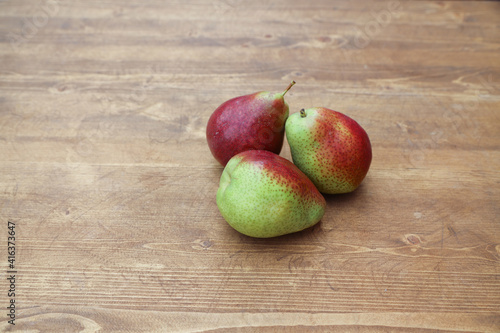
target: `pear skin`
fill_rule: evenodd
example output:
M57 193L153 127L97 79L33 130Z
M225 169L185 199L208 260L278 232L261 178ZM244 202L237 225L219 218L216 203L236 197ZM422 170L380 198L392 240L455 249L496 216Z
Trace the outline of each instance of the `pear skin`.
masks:
M365 130L354 120L342 113L325 108L302 109L299 113L291 114L286 123L286 137L291 149L292 158L295 165L311 179L320 192L329 194L346 193L354 191L361 183L369 170L372 158L372 152L370 140Z
M225 102L214 111L207 124L206 137L211 153L219 163L225 166L231 157L246 150L267 150L279 154L282 148L284 137L284 126L289 114L289 107L284 98L284 94L296 83L292 81L286 90L281 93L260 92L231 99Z
M297 232L312 226L319 222L324 214L326 204L325 200L310 180L291 162L269 151L257 150L251 150L235 155L227 164L221 176L220 183L216 198L217 205L224 219L235 229L241 233L251 237L266 238Z

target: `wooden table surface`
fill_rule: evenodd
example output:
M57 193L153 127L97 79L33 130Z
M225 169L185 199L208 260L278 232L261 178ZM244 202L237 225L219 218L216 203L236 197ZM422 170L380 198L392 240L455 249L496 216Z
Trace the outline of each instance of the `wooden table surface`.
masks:
M122 1L4 0L0 2L0 234L4 245L0 251L0 332L200 332L500 332L500 3L483 1L252 1L234 0ZM362 186L352 194L327 196L327 212L319 224L303 232L271 239L253 239L237 233L222 219L214 199L222 169L209 152L205 136L206 122L215 108L229 98L262 90L281 92L292 79L298 82L286 96L292 114L304 107L326 106L354 117L368 131L373 147L373 164ZM14 260L8 263L8 232L15 233ZM11 300L15 301L15 326L8 323ZM291 159L286 141L281 156Z

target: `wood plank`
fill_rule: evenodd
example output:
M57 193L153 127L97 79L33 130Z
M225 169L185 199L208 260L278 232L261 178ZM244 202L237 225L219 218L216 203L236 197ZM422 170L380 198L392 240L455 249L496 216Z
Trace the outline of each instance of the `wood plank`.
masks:
M7 238L7 221L16 223L16 326L8 324L9 282L6 248L0 252L0 284L0 331L153 332L500 332L500 120L499 3L491 1L313 1L146 1L4 1L0 2L0 220ZM213 158L206 144L205 126L213 110L228 98L263 90L282 91L292 79L298 83L286 96L292 114L304 107L325 106L349 114L367 130L374 150L371 170L360 188L351 194L326 196L327 210L320 224L302 232L271 239L253 239L237 233L224 221L216 206L215 197L222 168ZM280 155L291 160L287 140ZM13 45L14 34L23 39Z

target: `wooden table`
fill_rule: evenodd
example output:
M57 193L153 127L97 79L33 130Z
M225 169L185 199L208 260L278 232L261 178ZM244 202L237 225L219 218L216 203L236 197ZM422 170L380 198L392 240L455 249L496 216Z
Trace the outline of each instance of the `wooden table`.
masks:
M0 2L0 221L3 247L0 252L0 332L199 332L500 332L500 2L451 1L381 2L341 1L120 1L4 0ZM304 107L326 106L354 117L369 132L374 156L370 172L361 187L351 194L327 196L327 213L318 225L302 232L272 239L253 239L237 233L222 219L214 199L222 169L209 152L205 136L206 122L215 108L229 98L262 90L281 92L292 79L298 82L286 96L292 114ZM8 233L15 236L13 261L8 262ZM15 301L15 326L8 324L11 302ZM290 160L290 150L286 142L281 155Z

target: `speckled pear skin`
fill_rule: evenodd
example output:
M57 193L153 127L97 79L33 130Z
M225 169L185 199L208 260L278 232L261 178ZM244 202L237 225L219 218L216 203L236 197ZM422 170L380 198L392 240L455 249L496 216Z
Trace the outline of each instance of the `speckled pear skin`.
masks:
M372 158L372 152L370 140L365 130L354 120L342 113L325 108L311 108L301 110L301 112L290 115L285 125L286 137L291 149L292 158L295 165L310 178L320 192L330 194L346 193L354 191L361 183L369 170Z
M220 183L216 198L217 205L224 219L235 229L245 235L258 238L267 238L297 232L312 226L319 222L324 214L326 203L323 197L308 178L291 162L269 151L257 150L251 150L237 154L227 164L221 176Z
M284 126L289 114L289 107L284 98L284 94L296 83L292 81L286 90L281 93L259 92L234 98L225 102L216 109L209 119L206 131L206 136L209 147L212 154L218 162L225 166L231 157L243 151L250 150L269 150L279 155L282 148L284 137Z

